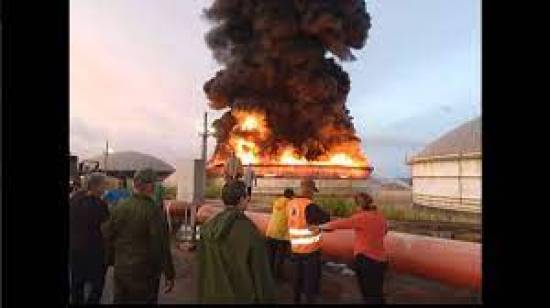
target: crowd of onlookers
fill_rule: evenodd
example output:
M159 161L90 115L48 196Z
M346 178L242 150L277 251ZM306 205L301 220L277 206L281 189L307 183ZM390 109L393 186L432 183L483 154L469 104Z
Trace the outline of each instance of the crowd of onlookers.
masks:
M251 199L251 189L257 179L250 165L245 169L233 154L227 162L224 175L226 182L220 194L225 209L201 225L197 254L198 268L196 279L199 303L277 303L277 287L282 281L292 278L294 303L316 303L319 297L322 267L321 256L322 233L340 229L353 229L355 233L354 254L359 287L366 303L383 303L383 281L387 260L382 241L387 231L387 223L368 194L362 193L354 196L358 209L350 218L331 220L329 215L313 200L318 189L313 178L302 179L298 193L290 188L284 190L281 197L275 199L272 205L272 213L265 234L261 234L250 219L244 213ZM105 192L106 179L104 175L95 173L88 176L85 184L70 196L70 265L71 303L100 303L107 269L113 265L114 303L156 303L162 276L164 279L164 293L173 290L175 275L166 220L162 207L162 196L156 173L149 168L135 173L131 192L122 182L116 189ZM292 271L288 277L284 270L286 261L290 263ZM89 294L84 293L86 283L91 286Z

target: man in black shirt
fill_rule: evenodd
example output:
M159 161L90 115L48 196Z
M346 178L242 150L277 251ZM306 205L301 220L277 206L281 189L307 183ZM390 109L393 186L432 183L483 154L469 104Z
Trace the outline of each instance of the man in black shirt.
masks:
M90 175L88 181L88 185L86 190L73 195L70 200L70 256L69 256L71 279L71 303L76 304L99 304L102 295L106 270L106 261L104 251L104 244L100 228L101 224L106 221L109 215L107 205L101 198L105 189L105 177L98 173ZM84 288L86 283L91 283L91 291L86 301L84 298Z

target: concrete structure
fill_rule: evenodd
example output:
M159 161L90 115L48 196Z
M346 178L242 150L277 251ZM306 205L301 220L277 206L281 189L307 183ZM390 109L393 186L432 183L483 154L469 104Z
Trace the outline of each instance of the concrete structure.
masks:
M375 194L379 194L381 190L390 192L401 191L410 191L411 187L404 183L390 179L381 178L372 174L368 179L357 179L349 178L345 179L339 178L330 179L326 178L319 179L315 178L316 184L320 191L317 195L322 196L348 197L359 192L369 192ZM297 193L301 177L257 177L257 186L253 190L253 195L258 196L265 196L282 195L285 188L293 188ZM208 184L219 187L223 186L224 182L223 178L210 176Z
M204 171L204 165L203 160L199 159L193 160L185 160L178 163L176 172L177 184L177 200L182 202L195 203L203 201L204 191L204 185L203 180L205 176Z
M414 204L429 207L466 212L481 213L481 188L482 174L481 170L482 162L481 139L481 119L478 117L454 129L428 145L420 152L407 161L411 168L413 199Z

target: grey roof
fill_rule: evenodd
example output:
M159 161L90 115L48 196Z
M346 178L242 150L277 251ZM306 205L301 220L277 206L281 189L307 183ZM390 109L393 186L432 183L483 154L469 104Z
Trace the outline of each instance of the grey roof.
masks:
M460 154L481 153L481 134L482 130L481 125L481 117L478 117L467 122L448 132L436 140L427 145L424 149L414 156L415 159L436 156L441 156L453 154Z
M134 171L146 168L151 168L157 172L168 173L172 173L176 170L171 165L153 156L133 151L126 151L122 152L116 152L108 155L108 161L107 163L108 171ZM104 155L98 155L91 158L93 160L99 161L100 167L103 170L104 162Z

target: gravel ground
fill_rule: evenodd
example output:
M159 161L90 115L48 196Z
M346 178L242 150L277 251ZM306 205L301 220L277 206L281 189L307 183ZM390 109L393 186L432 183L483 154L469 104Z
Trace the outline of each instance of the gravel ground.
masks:
M452 288L441 284L409 276L388 272L385 286L386 300L388 304L423 304L470 304L481 303L480 295L468 290ZM195 265L196 253L179 250L174 246L172 250L176 275L175 289L171 293L165 294L159 293L159 304L191 304L196 302ZM317 302L322 303L337 303L344 304L361 303L360 296L355 275L342 275L342 267L324 265L323 270L323 277L321 283L321 297ZM280 303L292 303L292 289L289 281L278 281L278 297ZM112 303L112 269L108 270L102 303L107 304ZM288 278L292 275L290 266L286 265L284 276Z

